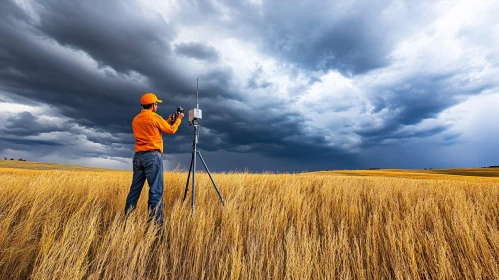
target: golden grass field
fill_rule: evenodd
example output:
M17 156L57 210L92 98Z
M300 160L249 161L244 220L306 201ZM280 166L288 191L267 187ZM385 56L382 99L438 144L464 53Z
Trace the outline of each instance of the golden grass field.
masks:
M0 279L310 279L499 279L499 188L498 169L422 171L392 170L343 171L283 174L218 173L214 177L227 203L223 208L206 174L199 173L195 217L190 216L190 201L182 202L187 172L166 172L165 177L165 221L163 237L155 226L147 226L147 187L145 187L136 212L126 222L122 212L132 176L132 172L85 168L52 166L33 163L3 163L0 168Z

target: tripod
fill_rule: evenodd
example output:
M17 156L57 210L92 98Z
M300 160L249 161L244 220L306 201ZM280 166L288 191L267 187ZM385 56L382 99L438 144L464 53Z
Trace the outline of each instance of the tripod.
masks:
M183 200L185 201L187 195L191 173L192 171L192 215L194 215L195 207L195 189L196 167L196 153L203 163L204 167L207 172L223 206L224 204L224 200L204 160L200 152L197 148L199 129L199 124L198 119L193 119L192 124L194 127L194 131L193 148L192 152L190 168L188 176Z

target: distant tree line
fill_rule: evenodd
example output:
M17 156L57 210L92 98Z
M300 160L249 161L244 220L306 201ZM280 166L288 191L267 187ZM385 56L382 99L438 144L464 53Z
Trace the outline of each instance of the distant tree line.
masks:
M27 161L25 159L19 158L19 159L16 160L20 161ZM10 160L6 157L4 157L4 160ZM11 161L12 159L12 161L16 159L12 158L10 158Z
M499 168L499 165L490 165L492 166L484 167L479 167L482 168ZM384 169L386 168L382 168L372 167L367 169L370 170L379 170ZM323 169L325 170L321 170L324 171L335 171L335 169ZM434 168L424 168L424 170L434 170ZM345 169L337 169L340 170L347 170ZM358 169L351 169L354 170L360 170ZM479 168L477 167L472 167L475 168Z

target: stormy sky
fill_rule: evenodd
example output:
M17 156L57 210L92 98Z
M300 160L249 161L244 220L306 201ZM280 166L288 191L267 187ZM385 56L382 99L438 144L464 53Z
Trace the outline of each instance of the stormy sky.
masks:
M139 99L146 92L154 92L163 102L157 112L166 118L178 105L188 110L195 107L196 78L199 78L199 101L203 116L199 147L211 170L219 171L239 170L262 171L307 171L327 169L479 167L499 164L499 109L499 1L492 1L233 1L114 1L57 1L1 0L0 5L0 157L127 169L131 169L134 142L130 121L140 112ZM188 168L192 142L192 129L185 120L175 135L164 135L165 169Z

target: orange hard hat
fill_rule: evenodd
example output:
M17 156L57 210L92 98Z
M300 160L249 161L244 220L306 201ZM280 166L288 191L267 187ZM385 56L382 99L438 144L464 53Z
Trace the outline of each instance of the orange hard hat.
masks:
M142 96L140 101L141 105L146 105L154 103L162 103L162 100L159 100L155 94L151 93L147 93Z

